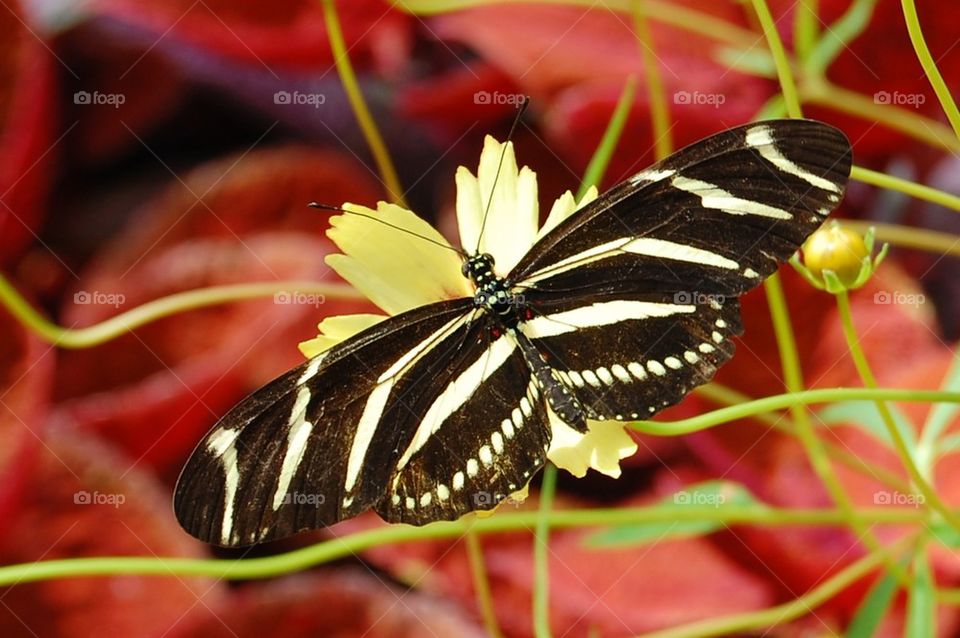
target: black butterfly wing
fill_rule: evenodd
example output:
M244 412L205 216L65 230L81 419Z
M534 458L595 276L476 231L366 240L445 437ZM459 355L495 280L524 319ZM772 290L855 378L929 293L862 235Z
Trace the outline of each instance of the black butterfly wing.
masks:
M229 411L200 442L182 472L175 491L175 512L182 526L194 536L211 543L227 546L252 544L331 524L377 505L398 456L412 438L419 422L420 406L429 402L438 384L483 345L476 340L477 322L471 299L459 299L425 306L383 321L267 384Z
M785 120L753 124L725 131L682 150L609 191L554 229L536 244L509 276L533 314L520 326L594 418L644 418L680 400L691 388L706 382L734 352L730 337L741 332L737 295L757 285L791 255L841 200L851 165L851 147L842 133L830 126L807 120Z

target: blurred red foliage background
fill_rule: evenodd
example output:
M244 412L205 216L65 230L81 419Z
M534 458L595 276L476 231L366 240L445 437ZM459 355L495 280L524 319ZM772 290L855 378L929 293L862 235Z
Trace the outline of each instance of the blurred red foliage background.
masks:
M214 284L280 280L336 280L325 264L327 216L305 207L308 201L373 203L385 195L334 68L320 3L308 0L275 3L167 0L96 0L78 5L8 0L0 9L0 265L27 299L64 326L87 326L162 295ZM180 531L170 509L172 483L192 447L217 417L245 394L299 360L296 343L310 337L322 316L370 310L360 302L291 307L262 299L172 316L89 350L57 350L0 312L0 562L108 555L204 557L213 551ZM412 207L451 235L455 166L475 166L484 134L504 135L514 112L509 96L531 95L531 112L516 135L519 160L537 170L543 203L578 184L629 74L645 76L630 16L606 10L544 5L491 6L423 19L380 0L337 2L352 62L406 186ZM434 542L381 548L296 576L233 585L207 578L119 576L40 582L0 589L0 634L7 636L261 636L483 636L463 544ZM727 613L755 610L794 598L864 554L847 530L740 527L717 534L619 550L588 549L584 530L555 532L551 560L551 619L558 636L624 636ZM831 504L796 441L750 420L674 440L645 437L621 479L562 480L558 506L652 503L689 483L718 477L739 481L767 503L798 508ZM855 312L880 381L899 387L936 387L953 357L947 342L959 335L956 264L921 254L896 254L874 282L854 296ZM747 121L779 90L775 81L731 70L718 61L712 40L653 21L656 52L668 95L696 92L725 96L722 104L671 102L670 115L675 146ZM925 96L917 112L939 119L938 104L913 54L897 1L880 0L870 26L829 68L831 81L864 94L895 90ZM880 170L896 169L945 189L956 189L956 159L881 126L819 106L808 113L844 128L854 143L857 163ZM784 272L808 386L859 385L827 297ZM530 636L531 535L508 533L483 539L498 618L508 636ZM747 334L718 380L753 397L782 391L779 362L762 290L743 302ZM929 225L957 233L957 221L928 204L896 200L854 183L840 216ZM648 95L640 90L604 183L613 184L654 160ZM955 9L944 1L920 7L927 40L949 85L960 86L960 48L956 48ZM864 581L777 635L825 634L845 626L869 582ZM855 427L833 430L842 446L898 472L896 458ZM698 9L761 35L743 4L687 0L676 4ZM325 531L254 551L260 556L379 524L364 517ZM938 303L916 308L875 305L873 293L893 287L925 294ZM859 475L841 474L847 489L866 505L877 486ZM948 502L960 502L960 473L947 467L938 478ZM78 504L79 492L124 495L121 506ZM664 417L689 416L712 406L692 396ZM788 43L794 2L772 2ZM947 555L936 563L940 579L957 582L960 565ZM822 19L830 23L850 4L844 0L821 0ZM323 95L322 104L284 103L278 92ZM902 622L902 605L883 622L883 635L897 635ZM944 636L959 626L951 610L940 615Z

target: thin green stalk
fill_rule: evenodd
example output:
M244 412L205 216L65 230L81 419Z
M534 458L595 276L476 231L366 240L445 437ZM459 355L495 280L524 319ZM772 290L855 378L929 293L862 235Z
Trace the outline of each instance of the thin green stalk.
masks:
M823 32L820 38L803 62L804 71L807 77L822 77L830 65L843 50L854 40L865 31L870 22L877 0L854 0L843 15L831 24L829 28Z
M366 103L349 58L334 0L320 0L323 8L327 32L336 67L350 104L372 154L391 201L403 207L408 207L403 195L404 191L384 141Z
M795 7L794 38L794 47L796 57L802 64L808 59L816 44L819 34L818 0L801 0Z
M888 547L879 549L856 561L803 595L789 602L763 610L732 615L723 618L700 621L660 631L644 634L644 638L701 638L754 632L775 627L785 622L805 616L878 568L893 561L895 556L915 542L915 538L907 537Z
M802 406L812 404L847 401L885 400L890 401L960 403L960 394L951 392L909 389L871 388L830 388L826 389L801 390L761 398L718 409L691 417L674 421L639 421L628 425L639 432L661 436L678 436L700 431L725 423L787 408L796 408L802 410Z
M901 0L902 7L908 32L918 59L958 139L960 139L960 112L926 44L919 21L914 0Z
M556 490L557 469L553 464L548 462L544 468L541 485L534 540L534 569L535 573L533 597L533 613L534 633L537 638L550 638L551 634L549 614L549 536L551 524L550 514Z
M765 0L752 0L755 13L761 25L777 70L779 80L787 111L790 117L798 118L802 117L802 111L790 61L778 32L770 10Z
M936 491L924 477L910 451L885 402L877 399L875 404L887 429L889 435L912 481L931 507L937 511L955 529L960 530L960 518L955 515L940 498ZM835 295L843 330L852 359L865 386L872 389L877 387L876 379L860 343L853 321L848 292L843 291Z
M899 178L858 166L854 166L851 171L851 178L856 180L883 188L902 192L913 197L938 204L960 212L960 197L914 182Z
M845 513L826 508L788 509L757 505L717 507L706 505L680 508L656 506L624 508L557 510L544 514L540 512L502 512L488 518L433 523L423 527L401 526L385 526L322 542L284 554L243 560L140 557L95 557L39 561L0 567L0 587L45 580L91 576L110 576L123 574L197 576L242 580L267 578L298 571L353 555L378 546L431 540L460 538L471 530L481 534L528 531L545 517L551 529L614 525L643 522L716 521L729 525L744 524L772 526L828 526L845 524ZM926 521L926 513L913 507L871 507L861 509L861 517L872 524L918 524Z
M663 80L655 50L654 42L646 12L646 0L634 0L632 7L634 26L644 68L650 104L651 125L655 148L655 156L657 160L665 158L672 152L673 146L671 132L669 106L666 96Z
M576 200L580 201L591 186L599 185L622 133L636 94L636 77L631 75L627 79L616 106L599 144L586 168L582 182L576 194Z
M960 151L960 141L955 136L951 128L918 112L894 105L878 103L873 96L868 96L834 85L824 78L807 77L799 87L800 98L805 103L814 104L879 124L891 130L897 131L932 146L955 152Z
M863 459L847 450L827 440L822 440L824 447L830 458L865 476L873 478L894 490L903 493L909 492L909 485L896 474L877 464ZM751 397L716 383L710 383L695 390L699 395L726 406L737 406L751 402ZM783 412L765 411L750 416L787 435L797 437L796 426ZM793 400L793 395L789 395L792 400L785 403L783 407L789 407ZM641 431L645 423L641 423L634 426ZM679 422L668 422L669 426Z
M834 471L827 456L821 441L817 436L806 408L799 404L790 407L797 433L814 470L838 507L847 517L847 522L864 545L874 552L882 550L882 544L864 522ZM795 339L790 320L788 307L778 274L774 274L764 282L787 391L795 393L803 391L803 378ZM904 585L910 584L910 577L901 566L889 560L886 568Z
M89 348L112 340L148 323L179 313L210 306L258 298L274 296L281 293L315 294L330 298L363 300L363 296L351 287L343 284L320 283L313 281L285 281L223 285L186 291L155 299L91 326L80 328L69 328L55 324L35 310L7 279L0 275L0 304L32 332L45 341L62 348L70 349Z
M861 234L865 233L872 226L875 230L875 237L878 242L887 243L904 248L912 248L943 255L960 256L960 239L954 234L900 225L851 220L846 220L841 221L842 226L850 228Z
M467 552L477 603L483 623L488 635L492 638L503 638L503 634L498 622L483 554L483 550L479 535L472 528L465 536Z

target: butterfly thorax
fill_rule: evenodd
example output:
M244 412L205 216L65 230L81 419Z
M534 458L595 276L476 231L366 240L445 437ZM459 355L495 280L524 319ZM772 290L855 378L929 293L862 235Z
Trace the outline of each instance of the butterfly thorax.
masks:
M484 253L471 256L464 263L462 269L463 274L473 282L476 288L474 303L476 307L484 308L510 327L515 326L520 299L515 294L511 292L509 283L493 271L494 261L491 255Z

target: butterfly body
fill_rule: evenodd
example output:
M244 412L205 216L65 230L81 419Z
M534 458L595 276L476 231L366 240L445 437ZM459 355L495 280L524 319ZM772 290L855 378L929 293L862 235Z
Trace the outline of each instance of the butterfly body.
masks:
M180 522L193 536L222 545L248 545L331 524L371 509L388 521L423 524L493 507L502 498L523 487L547 459L577 454L595 423L645 419L678 402L694 387L707 382L734 353L733 337L741 333L738 297L774 272L826 218L841 199L852 161L849 142L837 129L805 119L755 123L725 131L682 150L616 186L543 234L509 271L499 275L492 257L482 253L466 257L461 273L473 283L474 296L437 302L388 318L271 382L232 409L199 444L176 485L175 508Z

